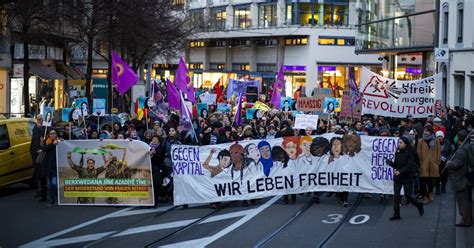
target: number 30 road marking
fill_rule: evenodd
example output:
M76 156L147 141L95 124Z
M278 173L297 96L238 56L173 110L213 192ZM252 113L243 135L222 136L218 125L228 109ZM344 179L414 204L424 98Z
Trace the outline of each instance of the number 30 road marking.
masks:
M352 217L349 221L350 224L357 225L363 224L367 222L370 218L370 216L365 214L360 214L362 215L357 215ZM329 214L327 219L322 220L322 223L329 224L334 224L340 222L343 217L343 215L341 214Z

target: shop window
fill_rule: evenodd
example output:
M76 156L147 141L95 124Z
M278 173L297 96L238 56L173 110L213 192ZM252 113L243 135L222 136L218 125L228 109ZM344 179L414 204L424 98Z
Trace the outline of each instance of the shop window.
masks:
M318 39L318 44L321 45L328 45L347 46L354 46L355 44L355 38L353 37L336 37L320 36Z
M226 26L227 13L225 8L214 8L216 9L211 9L211 22L210 24L213 30L225 30Z
M251 27L251 23L250 6L237 6L239 7L234 7L234 28L238 28L243 29Z
M210 63L210 70L214 70L221 71L225 70L225 63Z
M4 150L9 148L10 147L10 143L9 136L6 124L2 124L1 126L0 124L0 150Z
M190 63L189 65L189 69L192 70L202 70L203 68L203 63Z
M285 40L285 44L286 46L303 45L307 45L307 38L288 38L286 39Z
M232 41L233 46L249 46L251 45L251 41L247 39L237 39Z
M232 69L235 71L249 71L250 69L250 68L249 64L239 63L233 63L232 65Z
M260 46L274 46L278 45L278 40L276 39L263 39L261 40L257 40L255 41L255 45Z
M258 26L261 27L266 28L274 26L278 25L277 24L277 7L276 3L273 3L269 4L260 4L259 7L259 21Z

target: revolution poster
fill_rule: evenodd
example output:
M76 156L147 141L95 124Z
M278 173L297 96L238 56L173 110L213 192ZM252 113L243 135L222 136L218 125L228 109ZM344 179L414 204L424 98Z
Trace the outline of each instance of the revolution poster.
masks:
M63 141L58 144L57 151L58 187L58 199L59 205L103 205L126 206L150 206L154 205L150 157L148 152L150 147L145 143L140 141L119 140L77 140L75 141Z
M371 114L392 117L404 118L409 114L416 118L425 118L431 115L436 116L436 109L435 105L436 99L441 99L437 90L441 82L441 74L438 74L418 80L405 81L386 78L374 73L364 67L363 68L361 79L360 92L363 93L362 106L362 114Z
M318 136L287 137L275 139L241 141L243 142L204 146L173 145L171 149L171 157L173 162L174 188L174 205L204 203L262 198L275 195L294 194L319 191L330 192L351 192L393 194L393 169L386 164L386 158L393 160L398 146L398 139L393 137L375 137L351 135L339 136L332 134Z

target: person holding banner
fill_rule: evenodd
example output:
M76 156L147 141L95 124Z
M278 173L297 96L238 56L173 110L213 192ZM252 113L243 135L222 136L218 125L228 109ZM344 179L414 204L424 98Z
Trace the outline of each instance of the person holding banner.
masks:
M43 142L41 149L45 153L43 161L41 173L41 177L47 180L42 179L42 184L45 180L47 182L47 192L46 196L48 201L46 206L52 206L57 204L57 178L56 145L58 144L59 140L57 131L55 129L51 129L48 134L48 137ZM42 185L41 184L42 190L46 185Z
M393 216L388 219L392 221L401 219L400 214L400 206L401 198L400 193L402 186L404 189L404 194L407 202L411 203L417 207L420 216L423 216L424 212L423 204L419 202L413 198L412 194L414 179L416 175L416 157L417 155L410 141L407 137L400 137L398 145L398 149L395 155L395 160L393 161L386 159L386 163L394 169L394 212Z
M435 181L439 176L439 167L441 152L441 147L439 141L435 138L434 133L433 127L430 125L425 125L422 138L418 141L417 150L420 162L419 168L420 170L420 186L421 194L423 197L423 203L427 204L433 201L433 190L435 185Z

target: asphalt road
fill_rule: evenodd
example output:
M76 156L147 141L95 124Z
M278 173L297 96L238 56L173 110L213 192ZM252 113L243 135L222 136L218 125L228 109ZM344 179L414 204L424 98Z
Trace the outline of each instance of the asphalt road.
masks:
M453 192L436 197L433 203L425 206L425 215L421 218L414 206L403 206L401 210L402 220L394 222L387 220L393 213L392 197L388 197L388 203L381 203L378 194L368 199L357 193L350 193L348 207L340 207L333 196L329 198L324 193L319 204L314 203L311 197L299 194L295 204L283 205L279 196L257 200L256 204L244 207L241 202L223 203L221 209L213 210L207 205L192 205L187 209L164 204L156 208L130 207L85 207L63 206L48 207L43 203L33 198L33 191L27 189L25 185L17 184L0 190L0 247L47 247L52 246L77 247L263 247L455 247L455 206Z

